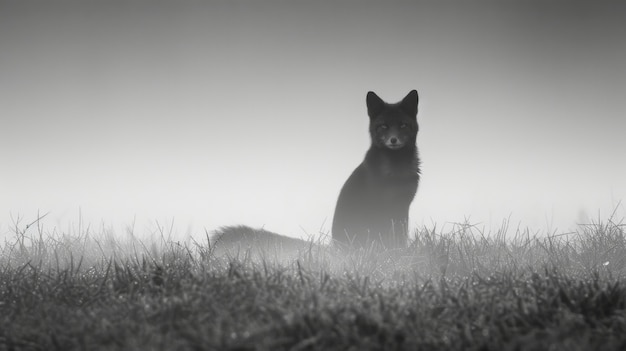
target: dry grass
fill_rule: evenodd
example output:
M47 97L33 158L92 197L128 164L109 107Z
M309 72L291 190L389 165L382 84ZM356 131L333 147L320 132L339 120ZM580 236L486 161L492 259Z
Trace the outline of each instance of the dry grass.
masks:
M96 232L81 226L70 233L46 232L41 219L28 225L16 221L13 235L0 248L0 350L131 350L368 350L535 350L619 350L626 349L626 240L622 223L611 219L579 227L577 232L539 236L522 229L510 230L506 222L494 233L485 233L468 224L457 224L446 230L421 228L410 248L380 253L370 250L347 253L311 241L305 246L290 247L288 255L278 254L270 244L269 249L252 251L247 247L221 254L210 239L182 243L171 240L166 229L160 230L150 241L140 240L131 231L125 236L115 236L104 228Z

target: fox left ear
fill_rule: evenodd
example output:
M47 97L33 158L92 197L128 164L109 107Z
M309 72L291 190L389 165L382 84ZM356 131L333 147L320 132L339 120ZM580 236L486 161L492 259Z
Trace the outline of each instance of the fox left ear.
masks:
M411 90L408 94L400 103L401 108L403 109L412 116L416 116L417 115L418 103L419 98L416 90Z
M366 102L368 111L368 115L372 118L373 118L379 114L383 109L385 105L385 102L377 95L374 92L370 91L367 93Z

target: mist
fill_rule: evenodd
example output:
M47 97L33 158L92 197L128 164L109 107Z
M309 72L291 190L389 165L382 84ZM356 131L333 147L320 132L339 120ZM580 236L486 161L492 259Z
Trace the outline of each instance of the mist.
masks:
M626 197L625 131L626 57L626 6L608 1L570 1L386 2L214 1L208 2L86 1L80 2L0 1L0 224L0 233L9 234L17 217L27 222L46 212L46 225L62 230L81 222L151 233L172 225L183 235L198 236L224 225L246 224L298 238L329 231L337 195L345 179L361 161L369 145L365 101L367 91L374 91L386 101L398 101L414 88L420 93L418 146L422 160L423 177L409 215L412 228L468 221L484 228L499 227L502 221L547 232L572 230L578 223L609 217L617 208L616 219L624 217L620 201Z

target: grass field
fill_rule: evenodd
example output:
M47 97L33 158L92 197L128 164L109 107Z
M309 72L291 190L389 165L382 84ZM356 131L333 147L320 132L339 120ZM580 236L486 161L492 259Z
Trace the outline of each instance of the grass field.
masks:
M575 233L536 235L528 231L508 228L506 220L500 229L487 234L468 224L418 229L410 249L379 253L369 251L346 253L312 242L296 251L241 249L218 255L209 240L182 242L171 241L163 231L151 240L140 240L130 234L121 237L80 227L70 233L48 232L38 220L28 225L15 224L13 236L0 246L0 350L570 350L626 350L626 240L624 226L612 219L580 226Z

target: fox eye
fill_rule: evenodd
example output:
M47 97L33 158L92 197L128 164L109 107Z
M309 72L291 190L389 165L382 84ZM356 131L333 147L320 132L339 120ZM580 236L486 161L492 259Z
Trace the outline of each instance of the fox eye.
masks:
M403 123L400 125L401 130L402 129L403 129L407 127L407 124Z
M384 130L388 129L388 125L384 124L383 124L379 126L379 128Z

